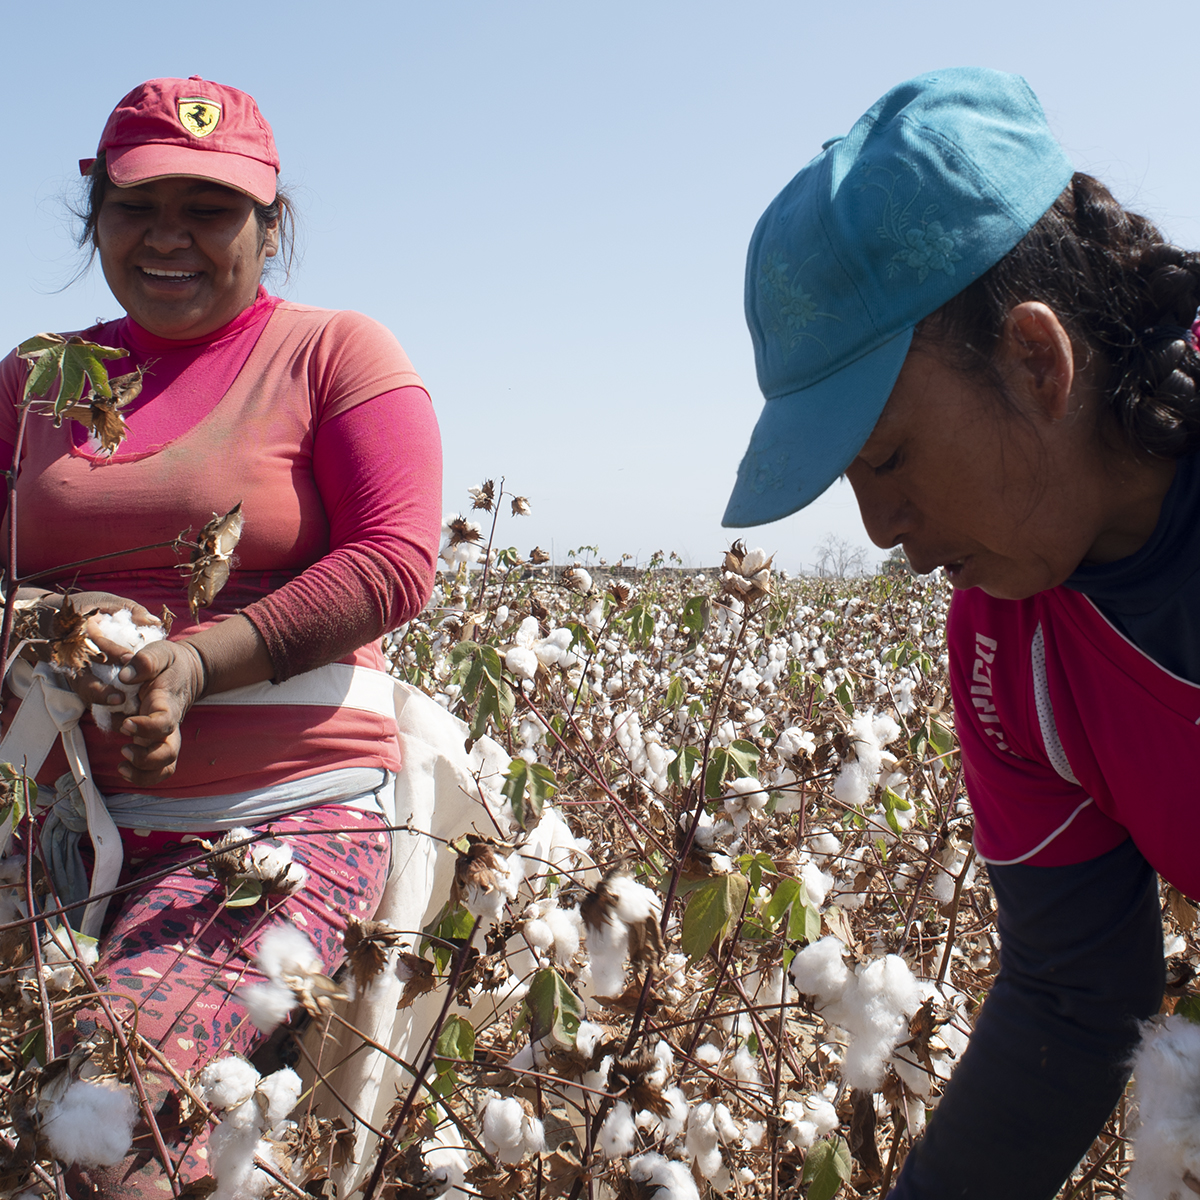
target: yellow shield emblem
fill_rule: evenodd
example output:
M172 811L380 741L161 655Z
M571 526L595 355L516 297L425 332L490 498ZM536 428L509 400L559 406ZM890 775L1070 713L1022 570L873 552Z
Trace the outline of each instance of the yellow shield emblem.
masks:
M221 105L208 99L191 97L178 99L177 106L179 119L184 128L192 135L198 138L204 138L215 130L221 118Z

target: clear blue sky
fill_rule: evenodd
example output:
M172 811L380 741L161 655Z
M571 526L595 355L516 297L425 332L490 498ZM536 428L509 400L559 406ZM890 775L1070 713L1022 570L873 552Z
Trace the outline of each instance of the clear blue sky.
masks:
M466 486L501 474L534 504L534 516L501 524L500 541L565 549L594 542L608 558L674 549L695 565L715 562L729 540L718 520L760 403L740 305L745 246L760 211L828 136L842 133L889 86L923 70L970 63L1020 72L1028 78L1078 168L1092 170L1184 244L1200 244L1200 156L1196 153L1195 14L1186 5L1038 2L836 3L472 2L106 3L58 2L51 16L31 5L6 7L1 91L7 164L0 187L0 344L118 314L98 272L60 292L78 264L65 203L77 193L76 159L92 154L107 113L141 79L198 74L251 91L272 124L302 215L302 260L283 292L302 303L358 309L388 324L405 346L432 392L445 439L446 511L463 506ZM865 544L848 491L842 484L806 512L748 534L792 570L810 561L828 531Z

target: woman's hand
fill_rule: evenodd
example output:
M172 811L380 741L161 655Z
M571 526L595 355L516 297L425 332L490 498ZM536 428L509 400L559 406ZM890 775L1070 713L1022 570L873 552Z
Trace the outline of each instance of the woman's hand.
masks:
M119 766L120 774L136 787L151 787L161 784L174 773L181 743L180 723L192 704L204 694L206 679L205 665L198 652L186 641L163 641L149 644L132 656L118 677L126 684L140 684L140 709L137 715L124 718L119 733L133 740L121 750L126 761Z

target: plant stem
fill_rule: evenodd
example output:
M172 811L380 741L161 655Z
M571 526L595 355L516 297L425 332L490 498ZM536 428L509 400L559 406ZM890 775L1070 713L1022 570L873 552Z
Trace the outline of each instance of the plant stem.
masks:
M20 460L28 419L30 406L26 402L21 411L11 467L7 473L7 492L8 538L4 580L5 588L3 619L0 629L0 663L7 663L18 587L17 580L17 481L20 468Z

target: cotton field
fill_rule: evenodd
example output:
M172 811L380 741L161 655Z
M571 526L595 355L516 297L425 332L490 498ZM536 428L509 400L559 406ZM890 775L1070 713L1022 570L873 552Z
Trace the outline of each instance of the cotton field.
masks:
M531 502L489 482L471 492L472 510L447 516L439 586L425 614L384 642L393 673L438 705L466 762L500 764L475 773L479 818L447 833L452 880L420 932L357 922L344 970L329 980L305 935L291 924L263 939L257 963L268 980L240 996L282 1057L276 1062L219 1057L179 1092L209 1136L207 1189L220 1197L316 1195L337 1169L354 1182L339 1195L638 1198L884 1196L936 1106L999 964L987 870L976 861L952 719L943 633L951 588L941 577L786 578L766 552L735 542L719 566L701 571L612 568L597 560L551 564L543 551L512 547ZM117 1161L127 1149L137 1088L133 1030L99 1041L89 1071L40 1069L35 1035L94 989L88 948L60 932L29 943L23 870L8 864L4 990L6 1193L52 1194L56 1164ZM314 1045L314 1033L386 1055L399 1074L373 1124L349 1094L336 1097L376 1132L356 1134L321 1107L331 1080L286 1053L290 1039ZM1135 1126L1131 1092L1063 1195L1122 1196ZM400 1054L353 1025L351 1004L386 983L397 988L400 1023L428 1012L428 1023ZM1146 1078L1185 1076L1198 1050L1185 1017L1172 1016L1144 1049ZM1176 896L1165 913L1173 1005L1196 973L1195 911ZM306 885L292 863L264 865L253 846L223 885L234 902L250 879L270 920L269 875L283 896ZM1178 1103L1142 1096L1156 1146L1195 1154L1195 1123L1172 1134ZM254 836L241 828L208 850L215 861ZM368 1147L361 1171L345 1175L352 1145Z

